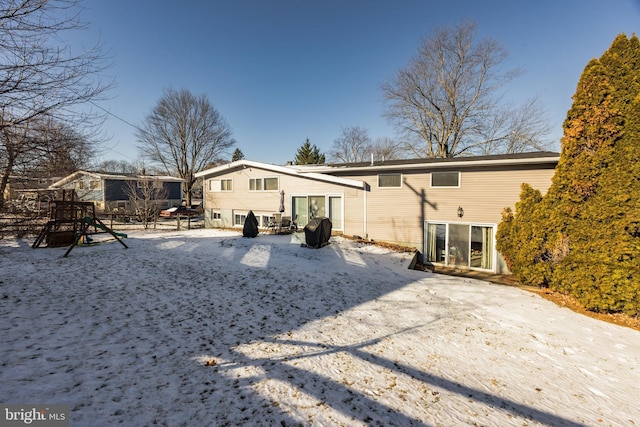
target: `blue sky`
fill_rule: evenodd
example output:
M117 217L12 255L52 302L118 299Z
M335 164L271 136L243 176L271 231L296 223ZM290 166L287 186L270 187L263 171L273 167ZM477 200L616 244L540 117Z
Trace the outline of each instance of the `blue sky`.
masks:
M506 67L523 69L525 73L509 84L505 97L517 103L538 95L553 129L550 138L558 151L563 122L581 72L590 59L602 55L618 33L640 33L640 0L584 0L494 1L342 0L217 0L209 1L123 0L86 1L83 17L90 27L69 42L89 45L99 38L113 58L107 77L117 82L108 99L98 104L124 121L109 116L102 129L107 136L102 159L135 161L138 157L134 128L128 124L140 125L167 88L185 88L197 95L204 94L228 121L238 145L247 159L282 165L292 158L307 137L326 154L343 127L358 126L368 129L371 138L396 136L384 118L380 85L408 62L415 53L421 38L429 35L437 27L457 25L463 18L476 21L479 37L495 38L510 52Z

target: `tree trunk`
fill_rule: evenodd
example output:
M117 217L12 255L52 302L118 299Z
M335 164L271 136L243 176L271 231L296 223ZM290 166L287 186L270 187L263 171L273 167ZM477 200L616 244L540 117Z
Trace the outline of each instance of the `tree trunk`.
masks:
M0 180L0 211L3 211L5 206L5 197L4 199L5 190L7 187L9 178L13 170L14 163L16 158L9 152L7 152L7 165L3 172L3 174Z

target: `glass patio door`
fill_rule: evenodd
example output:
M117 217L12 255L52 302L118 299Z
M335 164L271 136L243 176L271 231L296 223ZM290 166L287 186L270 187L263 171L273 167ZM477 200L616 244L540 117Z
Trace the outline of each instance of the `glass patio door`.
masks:
M307 224L309 220L308 198L305 196L293 196L292 199L292 205L293 219L296 220L297 218L297 224L299 228L303 228Z
M479 226L471 226L471 239L470 246L471 252L470 263L470 267L486 269L492 269L493 265L492 261L493 257L493 227Z
M309 196L309 220L318 217L327 217L325 202L325 196Z
M427 228L426 249L425 253L427 261L434 263L446 263L446 224L442 224L428 223Z
M342 197L338 196L329 196L329 218L332 224L332 229L343 230L343 222L342 201Z
M441 264L452 267L464 267L490 270L494 269L494 227L469 224L451 223L433 223L427 222L425 226L425 261Z

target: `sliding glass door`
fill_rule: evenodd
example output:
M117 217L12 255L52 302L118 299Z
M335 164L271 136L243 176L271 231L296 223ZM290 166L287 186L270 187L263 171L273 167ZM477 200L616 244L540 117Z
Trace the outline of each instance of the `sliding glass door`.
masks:
M452 267L474 268L488 270L494 270L494 225L480 225L460 223L444 223L426 222L425 227L425 260L432 263L441 264Z
M336 230L343 230L343 217L342 196L329 196L329 218L332 223L332 228Z
M470 248L471 252L470 267L485 269L493 269L493 227L481 226L471 226L471 235Z
M426 260L433 263L446 263L446 224L441 224L429 223L427 226L427 243L425 253Z
M292 199L292 205L293 219L296 221L299 228L304 227L308 223L309 219L308 198L305 196L293 196Z
M304 227L312 218L321 217L328 217L332 223L332 229L337 230L343 230L344 215L343 214L343 197L339 195L326 195L318 196L315 195L311 196L292 196L292 214L294 219L297 218L297 223L298 227Z

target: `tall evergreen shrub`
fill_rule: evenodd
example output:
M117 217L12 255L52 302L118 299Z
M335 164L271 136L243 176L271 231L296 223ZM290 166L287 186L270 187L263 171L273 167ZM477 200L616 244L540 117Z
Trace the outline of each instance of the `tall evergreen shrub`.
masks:
M573 295L588 309L601 312L623 312L633 315L640 315L640 161L640 43L637 36L619 35L600 59L594 59L587 64L578 84L571 108L564 123L561 154L549 191L531 210L531 190L524 191L513 218L506 217L500 226L512 231L499 236L498 246L508 250L519 245L525 245L512 256L512 270L522 281L542 281L555 290ZM523 216L532 219L529 228L517 228L520 208Z
M529 184L523 184L521 189L520 200L516 205L516 213L507 207L502 214L503 220L498 226L496 238L496 248L503 256L510 270L521 283L536 286L545 286L548 267L544 261L543 250L545 235L538 226L542 221L540 215L544 212L538 208L542 200L542 195L540 191L532 188Z

